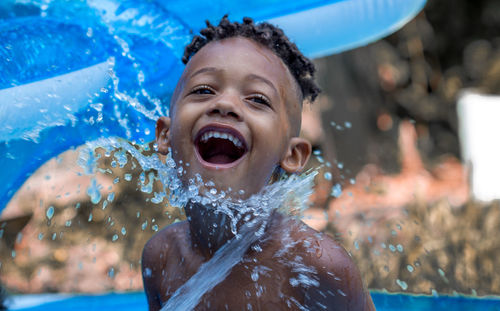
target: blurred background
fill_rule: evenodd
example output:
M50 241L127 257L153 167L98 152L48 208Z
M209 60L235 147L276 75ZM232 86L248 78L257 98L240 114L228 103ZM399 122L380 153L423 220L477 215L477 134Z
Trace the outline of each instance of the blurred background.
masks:
M498 164L498 108L500 101L500 2L495 0L468 1L446 0L429 0L422 12L399 31L384 39L361 48L315 60L323 93L315 103L304 107L302 135L313 142L315 153L309 167L321 167L311 205L304 219L310 225L331 235L345 246L355 259L368 288L393 292L482 295L500 294L500 273L497 268L500 263L500 186ZM0 219L0 280L10 293L134 291L142 289L140 258L143 245L159 229L184 217L182 211L156 199L154 192L161 187L154 179L154 172L143 172L132 157L120 150L111 155L102 151L98 172L93 176L86 175L78 164L79 149L68 151L49 161L28 179L3 212ZM478 110L484 114L473 120L468 119ZM491 163L480 156L490 155Z

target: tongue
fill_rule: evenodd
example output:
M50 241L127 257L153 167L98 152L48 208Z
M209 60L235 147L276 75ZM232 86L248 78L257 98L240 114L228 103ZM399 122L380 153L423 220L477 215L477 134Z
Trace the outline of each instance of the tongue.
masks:
M234 159L225 154L218 154L211 156L205 160L208 162L216 164L226 164L230 163L234 161Z
M204 160L210 163L215 164L228 164L234 162L242 156L244 151L236 146L230 140L218 138L211 138L204 142L199 142L197 146L199 153Z

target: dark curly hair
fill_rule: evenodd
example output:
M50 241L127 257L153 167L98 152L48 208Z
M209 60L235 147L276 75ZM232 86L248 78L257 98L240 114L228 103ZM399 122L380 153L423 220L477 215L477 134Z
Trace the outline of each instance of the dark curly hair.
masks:
M255 24L252 19L247 17L243 18L243 23L234 22L230 22L226 14L221 20L218 26L214 26L207 19L206 24L208 26L200 31L201 36L196 36L192 39L191 43L186 46L182 60L184 64L204 46L209 42L221 40L228 38L240 36L250 39L268 48L281 58L287 66L299 85L304 99L308 99L312 103L320 92L320 89L314 81L315 68L313 63L299 51L296 45L287 38L282 29L265 22Z

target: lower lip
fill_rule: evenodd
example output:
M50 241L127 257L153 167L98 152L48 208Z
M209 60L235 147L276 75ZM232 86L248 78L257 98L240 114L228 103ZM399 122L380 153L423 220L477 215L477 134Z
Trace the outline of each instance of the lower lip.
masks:
M237 160L233 162L225 164L216 164L208 162L203 159L199 153L197 147L196 149L196 146L194 147L197 160L199 161L204 168L212 170L224 170L233 168L239 164L246 156L248 151L241 157Z

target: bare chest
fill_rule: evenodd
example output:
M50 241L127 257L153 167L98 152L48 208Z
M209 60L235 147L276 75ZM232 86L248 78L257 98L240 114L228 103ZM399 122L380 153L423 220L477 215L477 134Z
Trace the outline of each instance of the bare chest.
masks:
M291 310L298 309L297 305L301 303L303 299L302 291L290 281L293 277L290 267L275 258L265 260L258 258L244 260L232 268L226 278L205 293L194 310ZM164 302L198 270L192 262L184 264L184 269L171 269L169 277L165 278L162 285L165 294L162 299ZM207 287L208 284L201 282L194 286Z

